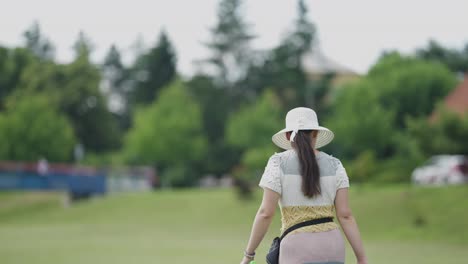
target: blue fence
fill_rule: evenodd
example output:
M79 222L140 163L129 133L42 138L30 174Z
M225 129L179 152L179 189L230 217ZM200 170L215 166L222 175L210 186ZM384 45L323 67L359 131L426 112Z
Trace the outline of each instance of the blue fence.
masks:
M106 193L106 188L107 184L106 181L107 177L104 173L91 175L70 174L56 173L50 173L46 175L40 175L36 173L26 172L0 172L0 190L42 190L46 191L51 190L66 190L73 196L81 196L102 195Z
M101 168L72 164L49 164L43 161L37 162L22 162L0 161L0 191L5 190L29 190L50 191L54 190L67 191L72 200L90 197L96 195L103 195L109 192L147 191L159 186L159 180L154 169L146 166L124 167L111 167Z

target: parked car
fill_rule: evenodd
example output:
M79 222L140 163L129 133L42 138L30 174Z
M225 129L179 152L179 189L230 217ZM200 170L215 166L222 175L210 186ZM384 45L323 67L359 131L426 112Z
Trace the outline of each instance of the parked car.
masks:
M468 156L458 155L436 155L431 158L423 165L415 169L412 174L412 182L416 184L430 185L457 184L461 184L468 183Z

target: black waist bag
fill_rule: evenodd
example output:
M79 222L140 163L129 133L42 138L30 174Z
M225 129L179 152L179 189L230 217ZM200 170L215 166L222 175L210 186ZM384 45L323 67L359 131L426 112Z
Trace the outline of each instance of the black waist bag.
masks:
M333 218L329 217L327 218L321 218L302 222L292 226L285 231L281 237L276 237L273 241L269 251L266 256L266 260L268 264L278 264L279 262L280 245L281 241L286 235L292 231L305 226L315 225L329 222L333 222Z

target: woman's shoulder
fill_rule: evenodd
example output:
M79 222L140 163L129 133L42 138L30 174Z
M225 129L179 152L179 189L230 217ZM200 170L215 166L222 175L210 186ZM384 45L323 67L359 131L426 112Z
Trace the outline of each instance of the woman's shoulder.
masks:
M270 159L287 159L293 157L297 157L295 150L291 149L287 150L285 150L280 152L276 152L270 156ZM335 157L331 154L329 154L323 151L320 151L316 156L317 159L321 159L335 163L339 163L341 161L336 157Z
M335 162L339 161L340 160L336 157L335 157L331 154L327 153L323 151L320 151L318 155L317 156L317 157L326 159L327 160Z
M275 153L271 155L269 159L280 163L283 164L287 162L290 158L294 156L295 153L294 150L290 149L291 150L286 150L279 152L275 152Z
M321 150L318 156L318 157L322 164L325 164L331 167L336 170L342 166L341 160L339 158L335 157L332 155L322 151Z
M285 168L288 161L292 156L293 152L294 154L293 150L284 150L286 151L276 152L270 156L267 163L267 167L278 167L282 169L284 169Z
M272 164L281 165L281 167L285 167L292 159L293 165L298 162L293 160L297 157L296 152L292 149L286 150L280 152L276 152L269 157L269 163ZM335 171L342 167L342 164L339 158L335 157L331 154L321 151L316 155L318 161L322 166L327 167Z
M290 150L284 150L280 152L276 152L271 156L276 156L281 158L285 158L295 153L296 152L292 149L288 149Z

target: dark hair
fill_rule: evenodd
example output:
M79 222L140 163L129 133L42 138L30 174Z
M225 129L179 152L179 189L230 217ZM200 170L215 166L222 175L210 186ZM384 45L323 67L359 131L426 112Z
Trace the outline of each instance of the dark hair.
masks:
M295 135L293 146L296 151L299 158L302 180L302 191L306 197L310 197L311 198L321 193L320 182L320 173L314 150L311 145L311 134L313 130L299 130L296 136Z

